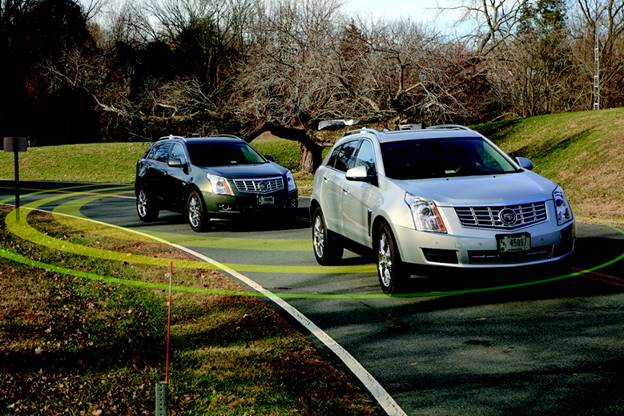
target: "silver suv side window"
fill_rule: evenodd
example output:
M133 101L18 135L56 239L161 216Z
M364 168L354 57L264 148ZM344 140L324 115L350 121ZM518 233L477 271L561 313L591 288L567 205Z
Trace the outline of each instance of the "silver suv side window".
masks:
M335 162L334 168L340 171L345 172L352 166L354 155L360 142L361 141L355 140L354 141L348 142L336 150L337 152L337 156Z
M365 166L366 168L367 175L372 176L376 175L375 158L375 154L373 146L371 142L365 139L362 143L355 159L355 161L352 167Z

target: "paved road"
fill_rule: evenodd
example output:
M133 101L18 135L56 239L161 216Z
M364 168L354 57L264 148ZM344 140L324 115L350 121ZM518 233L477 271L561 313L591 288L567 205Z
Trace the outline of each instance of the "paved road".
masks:
M615 415L624 414L624 397L621 393L624 379L624 262L618 262L582 276L544 284L451 296L423 296L401 299L340 298L336 299L296 298L288 300L342 345L366 367L410 415ZM302 221L287 227L261 221L244 224L220 221L212 231L199 235L191 231L180 215L163 212L159 222L147 225L140 223L134 211L134 201L129 198L106 197L89 202L80 209L86 217L162 236L173 236L185 246L225 263L275 265L273 272L257 272L250 265L244 273L271 291L289 294L380 294L376 274L364 259L350 254L345 261L346 267L333 274L317 266L311 250L309 225ZM410 280L410 291L416 293L489 288L544 279L557 275L557 271L523 270L519 272L467 273L445 270L432 277L417 277ZM577 253L573 262L576 269L595 267L624 253L624 235L611 227L580 224L578 228ZM304 270L283 273L281 266L304 265ZM0 183L0 200L8 195ZM30 184L30 188L39 188L41 184ZM51 210L58 202L45 207Z

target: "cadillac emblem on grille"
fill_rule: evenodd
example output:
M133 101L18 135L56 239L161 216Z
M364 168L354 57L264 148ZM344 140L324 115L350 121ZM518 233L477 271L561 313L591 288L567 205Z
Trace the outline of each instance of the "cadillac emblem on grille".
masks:
M262 181L258 183L258 187L261 192L265 192L268 188L268 186L267 182L263 181Z
M517 220L517 216L514 210L513 210L509 208L503 208L499 213L499 218L502 223L507 226L511 226L515 224Z

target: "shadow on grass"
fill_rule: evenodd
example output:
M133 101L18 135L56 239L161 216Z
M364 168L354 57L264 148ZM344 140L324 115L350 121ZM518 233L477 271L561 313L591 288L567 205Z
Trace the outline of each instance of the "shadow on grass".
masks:
M550 139L538 145L533 144L529 144L509 153L513 157L522 156L537 159L541 159L566 149L567 148L574 143L588 138L592 134L592 129L585 129L575 134L556 139Z

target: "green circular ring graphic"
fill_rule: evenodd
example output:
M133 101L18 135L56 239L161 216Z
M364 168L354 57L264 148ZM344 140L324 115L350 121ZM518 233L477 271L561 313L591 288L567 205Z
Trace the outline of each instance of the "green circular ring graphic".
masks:
M526 282L482 288L400 294L396 295L374 294L315 294L293 293L274 293L274 295L283 298L334 299L371 299L394 298L441 297L508 290L545 284L580 276L607 267L624 259L624 252L618 256L591 268L564 275ZM93 273L73 270L29 259L6 249L0 248L0 256L19 263L59 273L117 284L155 289L167 288L166 284L162 284L104 276ZM233 296L252 296L259 297L268 295L256 292L220 290L182 286L175 286L174 290L181 292L228 295ZM40 206L53 201L69 197L67 194L37 201L33 205ZM211 269L206 262L195 262L201 269ZM127 261L127 257L119 253L118 258L111 260L120 260ZM89 192L73 192L70 196L85 194ZM624 234L619 228L609 227L620 233ZM14 210L7 217L11 216L15 217ZM77 217L78 221L85 218ZM42 234L30 227L36 233ZM32 204L28 209L33 209ZM103 197L115 195L103 195ZM164 259L168 266L168 260ZM162 266L164 264L152 264Z

